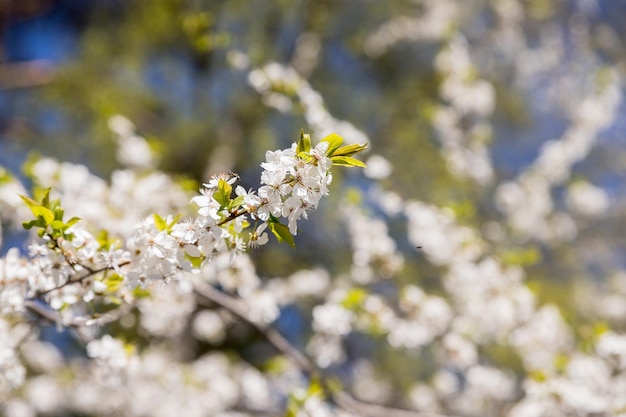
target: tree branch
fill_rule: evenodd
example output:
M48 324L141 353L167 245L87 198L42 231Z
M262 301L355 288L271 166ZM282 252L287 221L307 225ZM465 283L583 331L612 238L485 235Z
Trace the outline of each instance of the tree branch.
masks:
M64 282L56 287L45 290L41 290L36 292L34 298L38 298L49 293L75 283L79 283L88 278L100 273L110 270L114 270L115 268L111 266L108 266L95 270L80 264L87 272L86 274L74 279L69 278ZM130 264L130 261L125 261L118 264L117 267L121 267Z
M135 307L135 303L124 304L116 309L99 316L92 316L84 319L80 318L69 322L63 320L61 316L47 304L41 303L34 299L25 300L25 307L31 312L57 325L72 329L85 344L95 339L88 329L93 326L103 326L119 319L132 311Z
M30 299L25 301L25 307L34 314L47 320L54 324L59 325L73 329L76 334L84 343L88 343L94 340L94 338L83 323L63 323L62 319L57 312L53 310L46 305L41 304L34 300Z
M276 329L269 327L264 327L249 317L244 305L234 298L220 291L209 285L201 285L194 283L194 291L197 295L214 303L227 310L240 318L253 327L261 334L280 352L291 359L301 370L308 374L312 373L319 370L309 359L302 354L281 335Z
M249 316L244 304L225 293L218 290L211 285L195 282L194 287L195 294L202 299L211 301L238 317L254 328L271 344L281 353L287 357L302 371L309 376L314 375L319 376L328 400L347 411L355 413L362 417L452 417L433 413L427 413L400 409L382 406L363 402L356 399L347 392L331 388L328 382L329 376L310 359L295 348L279 331L272 327L265 327L258 323Z

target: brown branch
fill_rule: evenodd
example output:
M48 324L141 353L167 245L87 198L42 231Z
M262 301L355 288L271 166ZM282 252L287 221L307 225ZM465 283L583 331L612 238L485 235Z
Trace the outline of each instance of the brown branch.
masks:
M194 291L197 295L214 303L234 314L257 330L261 334L280 352L294 361L297 366L308 375L318 370L316 366L289 343L276 329L269 327L265 328L250 318L243 304L238 300L220 291L209 285L202 285L194 284Z
M103 326L119 319L132 311L135 307L135 303L126 304L116 309L99 316L93 316L85 318L81 318L65 323L58 313L49 307L49 305L40 303L33 299L29 299L25 301L25 307L30 311L54 324L73 329L83 342L87 343L95 339L88 329L94 326Z
M244 304L234 298L210 285L202 285L196 282L194 286L194 291L197 296L218 305L238 317L258 331L263 337L281 353L287 357L302 371L309 376L314 375L319 377L327 397L334 404L346 410L357 414L362 417L452 417L433 413L420 412L387 407L363 402L356 399L346 391L339 391L335 388L331 388L328 382L329 376L310 359L295 348L279 331L272 327L265 327L255 321L249 316Z
M75 283L79 283L88 278L94 275L110 270L114 270L115 268L111 266L108 266L95 270L92 269L83 265L79 265L87 270L86 274L76 279L70 279L68 276L68 280L61 284L53 288L45 290L40 290L36 292L33 298L38 298L49 293ZM131 261L124 261L117 265L117 267L128 265Z
M361 402L345 392L340 391L332 393L332 398L335 403L341 407L362 417L452 417L452 416L426 412L420 412L387 407L374 404Z
M226 218L217 223L217 226L220 227L225 224L239 217L249 213L246 209L242 211L237 211L232 213Z
M94 338L84 324L74 323L63 323L63 321L59 314L50 308L37 302L36 300L25 300L25 307L33 313L49 321L54 324L59 325L73 329L76 334L84 343L88 343L94 340Z

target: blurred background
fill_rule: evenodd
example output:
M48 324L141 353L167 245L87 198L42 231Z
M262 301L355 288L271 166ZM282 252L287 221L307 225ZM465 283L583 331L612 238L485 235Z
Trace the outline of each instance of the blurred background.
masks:
M338 131L349 142L370 142L370 170L363 174L350 169L337 173L331 196L298 234L298 251L272 244L253 254L260 276L286 276L301 267L322 265L334 273L344 272L350 261L349 240L338 216L348 187L359 190L362 203L371 214L384 217L399 248L408 253L398 279L441 294L440 268L412 249L401 221L385 214L371 189L392 190L403 199L419 200L452 211L459 223L476 228L505 265L524 267L527 282L541 303L557 303L582 340L597 320L607 320L615 329L625 330L626 307L615 306L610 312L594 310L592 294L607 296L625 290L626 108L623 104L626 26L626 2L607 0L389 0L385 1L127 0L3 0L0 4L0 163L16 173L32 152L86 165L104 178L119 166L108 120L119 113L130 119L160 157L158 168L199 184L213 174L230 170L239 173L246 188L256 187L265 150L288 147L304 128L318 140L328 131ZM417 373L394 351L378 359L389 371L406 376L401 385Z

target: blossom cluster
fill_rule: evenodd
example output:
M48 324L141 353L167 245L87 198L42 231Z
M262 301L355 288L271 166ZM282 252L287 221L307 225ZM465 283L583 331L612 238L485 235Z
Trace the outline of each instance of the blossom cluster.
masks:
M300 75L293 67L275 62L271 62L260 68L252 69L248 75L248 80L251 86L262 95L266 105L284 112L292 111L295 104L301 106L304 110L304 117L315 133L322 136L335 132L346 138L349 143L368 143L367 136L350 122L335 118L327 109L322 95L311 86L309 82Z
M330 172L334 157L336 163L358 166L362 164L349 156L364 149L363 145L340 147L342 139L337 135L330 135L312 149L308 135L303 135L301 141L287 149L267 152L261 176L261 187L256 191L247 191L240 186L235 189L236 197L232 197L232 184L239 178L233 174L224 174L213 177L190 202L197 206L197 217L181 219L170 215L163 218L156 214L145 218L134 226L134 230L123 246L113 238L97 239L76 216L64 224L63 211L55 200L50 202L49 189L45 191L41 204L29 198L23 197L38 220L30 221L29 227L39 227L43 242L32 244L30 248L31 262L20 259L14 250L5 260L2 298L7 301L2 308L18 311L24 309L24 300L42 295L55 311L82 301L89 302L96 296L120 297L129 302L133 295L127 290L154 280L180 280L184 275L200 268L217 254L229 252L233 257L251 247L259 246L268 242L267 227L280 239L293 243L292 236L297 234L297 222L317 207L321 198L328 194L328 186L332 180ZM81 186L93 179L86 173L79 182ZM32 168L42 177L38 163ZM288 225L281 224L278 218L286 218ZM61 195L68 197L72 192L66 189ZM253 231L244 232L250 225L254 222ZM79 166L72 171L82 172ZM45 161L50 166L54 161Z
M469 178L481 185L485 186L492 182L494 175L487 145L492 134L492 128L488 118L492 115L495 108L495 88L486 79L478 79L473 75L476 71L466 39L460 35L440 51L435 60L435 64L443 79L439 93L445 104L437 106L433 119L433 124L442 147L441 152L452 173L461 178Z
M36 231L39 239L30 244L28 257L22 257L14 247L0 261L0 314L9 321L1 321L3 374L0 398L11 398L26 382L24 365L19 358L19 351L31 345L29 329L19 322L51 321L61 328L74 329L86 343L86 355L94 360L91 375L97 379L91 383L78 374L75 382L85 389L95 383L110 387L148 377L142 372L155 372L148 353L141 357L131 354L121 341L107 334L97 339L99 327L118 320L125 326L139 325L145 333L158 337L173 337L181 334L197 306L194 291L214 284L249 305L243 314L252 322L265 327L279 316L276 299L262 288L254 270L244 251L266 244L270 230L279 240L293 244L298 222L318 206L322 197L328 195L332 165L363 166L353 155L365 149L366 145L341 146L342 138L332 134L313 147L309 136L302 133L300 141L287 149L267 152L259 189L247 191L235 183L239 177L231 173L213 176L190 202L196 209L196 215L188 217L153 214L136 223L131 233L93 232L88 229L98 224L94 212L83 221L78 217L67 218L59 200L52 197L60 195L69 200L82 198L74 187L90 185L108 197L117 192L116 182L109 188L81 166L60 164L48 159L39 160L31 168L35 182L49 188L35 188L36 199L21 195L22 204L29 208L34 219L24 221L24 227ZM114 394L115 402L107 405L99 401L90 404L88 392L64 403L66 386L60 386L50 374L27 381L26 398L36 412L52 413L67 410L86 412L94 407L104 414L129 407L119 402L119 393ZM266 390L267 381L249 368L243 381L248 385L234 390L229 400L216 398L216 413L244 400L253 410L277 407L267 394L261 394L255 384ZM194 332L200 340L217 341L229 320L226 314L206 310L194 320ZM8 402L5 411L12 415L27 406L16 398ZM114 174L132 176L147 168L144 164L135 164L131 170ZM34 398L43 390L56 393L53 397ZM90 210L92 205L74 202L76 208ZM196 412L205 413L207 404L195 405ZM108 203L100 212L117 210ZM250 399L241 399L238 390L245 394L250 391ZM306 404L314 399L307 394L301 399ZM43 351L57 352L51 347L40 347ZM133 317L132 311L138 311L139 322ZM121 116L114 120L114 125L121 124ZM163 404L174 404L168 396ZM60 182L51 185L49 177ZM319 407L326 407L319 397ZM133 392L128 401L135 401ZM136 410L140 416L146 410Z

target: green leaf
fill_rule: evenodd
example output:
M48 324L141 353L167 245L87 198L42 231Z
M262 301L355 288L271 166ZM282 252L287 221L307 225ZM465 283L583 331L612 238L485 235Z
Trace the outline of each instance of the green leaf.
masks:
M310 152L311 146L311 139L309 134L305 134L303 130L301 130L301 134L300 139L297 144L296 153L297 154L301 154L299 153L306 152L306 153Z
M270 230L276 237L279 242L285 242L295 248L295 242L293 236L290 232L288 227L282 224L277 221L271 221L267 223Z
M335 133L332 133L327 136L320 141L323 142L328 142L329 144L328 151L327 149L326 155L330 157L330 156L334 155L335 151L340 147L343 142L343 138L339 135Z
M29 208L31 208L39 205L36 201L24 195L22 195L20 194L19 196L26 204Z
M195 268L199 268L201 267L203 262L206 258L203 256L195 257L188 255L190 254L185 253L185 259L191 262L192 266Z
M232 192L232 186L226 181L222 179L218 180L218 185L217 189L213 195L213 198L223 207L229 207L230 201L230 196Z
M244 196L237 196L236 198L230 201L230 204L228 208L231 209L241 206L244 202Z
M49 209L43 206L33 206L35 207L31 207L31 210L36 217L43 219L44 223L44 226L46 226L53 222L55 220L55 216L53 212Z
M109 250L113 241L109 239L109 235L107 230L101 230L97 233L96 238L100 246L100 249L105 250Z
M50 223L50 227L55 231L60 231L62 232L66 230L69 226L63 222L59 220L55 220Z
M314 159L308 152L301 152L296 155L299 157L299 158L307 163L311 163L315 160Z
M331 157L333 164L334 165L351 167L350 166L362 167L366 167L366 165L361 161L351 157L345 156L335 156Z
M60 202L57 200L55 200L50 208L54 215L55 220L57 220L62 221L64 213L64 209L60 206Z
M42 206L46 207L47 208L51 208L50 205L49 196L51 189L50 187L49 187L42 190L43 194L41 201L42 201Z
M40 219L36 219L34 220L26 221L22 223L22 227L27 230L29 230L34 227L36 226L39 227L44 227L43 223Z
M71 217L66 223L69 228L81 220L79 217Z
M58 200L55 200L51 206L49 199L49 194L50 188L48 188L44 190L43 189L42 206L36 201L24 195L20 195L21 198L31 210L34 216L43 221L40 225L35 223L29 222L29 227L37 226L44 227L56 220L61 221L62 219L63 211L60 207Z
M352 145L347 145L339 148L334 152L332 156L349 156L367 149L368 145L366 144L350 144Z
M172 231L174 224L175 226L182 217L182 214L180 213L175 216L172 219L168 224L167 222L167 231L170 232Z
M104 283L105 283L107 288L107 292L112 293L116 292L121 288L124 281L124 278L120 275L116 273L110 275L104 279Z
M134 288L132 292L134 296L135 297L139 299L141 298L145 298L150 297L151 294L149 289L147 288L143 288L139 286L138 286Z
M160 231L166 230L167 226L165 219L164 219L156 213L153 214L154 221L156 228Z

